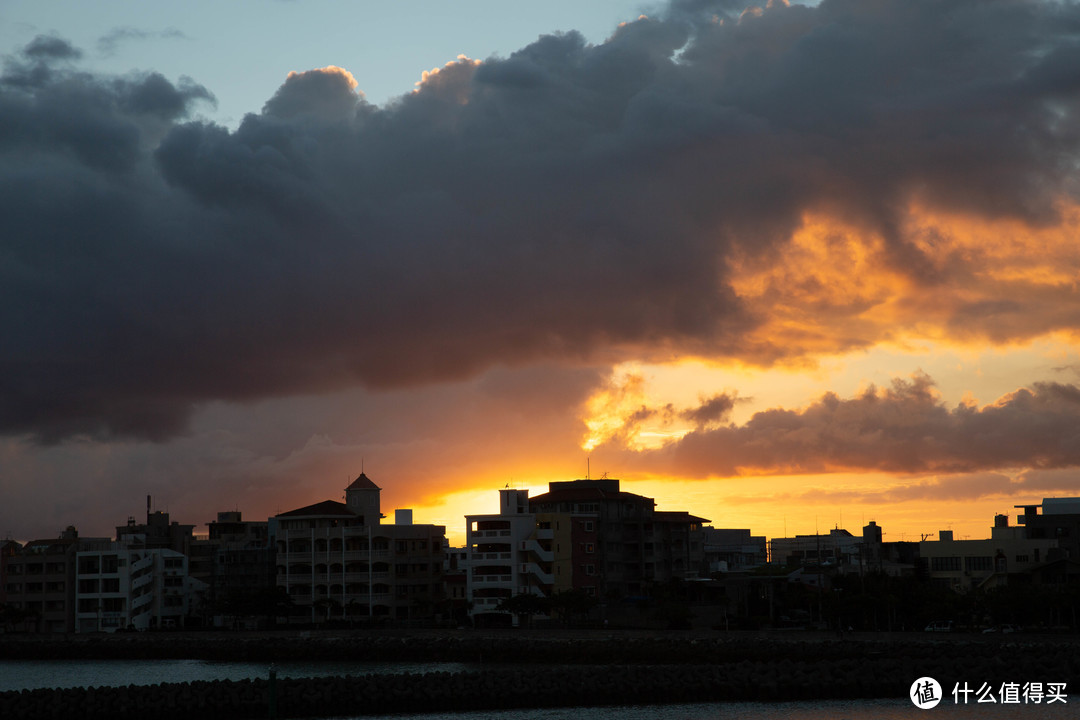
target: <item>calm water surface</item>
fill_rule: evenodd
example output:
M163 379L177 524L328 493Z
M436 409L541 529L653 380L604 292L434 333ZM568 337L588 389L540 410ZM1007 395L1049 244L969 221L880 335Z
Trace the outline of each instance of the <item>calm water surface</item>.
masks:
M0 691L46 688L87 687L108 687L219 680L238 680L268 677L269 663L216 662L193 660L48 660L0 661ZM278 677L318 677L390 673L459 672L478 668L478 665L463 663L388 663L366 662L287 662L275 664Z
M588 708L565 708L359 717L355 720L610 720L628 720L897 720L938 718L946 720L1071 720L1080 716L1080 697L1074 697L1068 704L1040 705L956 705L946 702L931 710L918 710L908 699L766 703L726 703ZM42 660L38 661L0 661L0 691L45 688L116 686L218 680L237 680L268 677L268 663L214 662L198 660ZM463 663L294 662L275 664L279 677L313 677L392 673L457 672L482 669L480 664ZM329 720L354 720L349 717Z
M1030 706L959 706L942 704L930 710L921 710L906 700L825 701L770 703L721 703L593 708L564 708L556 709L470 712L465 713L369 716L355 720L752 720L930 720L937 718L944 720L1071 720L1078 716L1076 705ZM341 717L331 720L354 720Z

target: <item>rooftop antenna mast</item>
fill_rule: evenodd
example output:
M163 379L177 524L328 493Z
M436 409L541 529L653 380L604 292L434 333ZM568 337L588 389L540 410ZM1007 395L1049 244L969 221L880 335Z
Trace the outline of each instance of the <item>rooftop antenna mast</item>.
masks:
M586 480L591 479L591 468L590 464L591 460L587 455L587 469Z

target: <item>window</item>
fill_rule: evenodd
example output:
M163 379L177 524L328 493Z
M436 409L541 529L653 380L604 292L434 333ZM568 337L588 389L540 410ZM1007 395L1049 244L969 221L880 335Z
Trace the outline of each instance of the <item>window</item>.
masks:
M585 532L594 532L594 525L593 521L585 521L583 524Z
M959 571L961 568L961 561L960 557L933 557L931 560L931 570L937 572Z
M993 566L993 561L991 557L985 556L980 557L964 557L964 570L970 572L978 572L991 570Z
M591 564L585 564L584 567L584 571L587 576L595 576L595 565Z
M595 551L595 547L593 543L584 543L584 550L586 554L593 554Z

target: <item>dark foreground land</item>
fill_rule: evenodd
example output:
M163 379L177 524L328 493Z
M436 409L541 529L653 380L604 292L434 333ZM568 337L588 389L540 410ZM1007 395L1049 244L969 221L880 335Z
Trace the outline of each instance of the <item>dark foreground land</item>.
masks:
M1004 683L1067 683L1066 691L1080 687L1080 638L1043 636L847 636L753 633L664 635L629 633L565 634L446 632L245 635L143 634L58 640L0 637L0 659L141 659L184 658L265 662L307 660L410 661L479 663L483 669L458 673L375 675L304 679L276 679L272 698L277 718L288 718L570 706L907 697L912 681L924 676L936 678L947 692L957 683L998 688ZM269 679L168 684L138 687L43 690L0 693L0 718L156 718L267 718L272 700Z

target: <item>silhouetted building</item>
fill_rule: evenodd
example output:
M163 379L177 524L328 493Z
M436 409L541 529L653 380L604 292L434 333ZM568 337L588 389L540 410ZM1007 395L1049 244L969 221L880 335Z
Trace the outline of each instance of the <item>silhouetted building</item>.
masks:
M189 555L194 526L170 521L169 512L151 511L151 496L147 495L146 523L137 525L134 517L129 517L126 525L116 527L116 541L129 540L135 544L148 548L170 549L184 555Z
M938 541L925 540L919 543L920 558L934 582L959 590L965 590L976 587L985 589L1007 584L1010 575L1027 573L1047 561L1057 548L1056 540L1026 538L1022 528L1013 528L995 522L990 539L955 540L952 531L940 531Z
M765 536L753 536L750 529L728 529L703 527L701 533L706 574L721 572L736 572L751 569L766 564L768 559L768 543Z
M604 478L549 483L549 492L528 499L529 510L539 516L547 513L573 516L574 527L583 533L593 534L593 540L571 538L575 569L582 564L594 568L596 593L601 596L622 597L641 595L648 585L697 577L704 564L704 552L701 529L708 520L683 512L656 512L654 499L620 490L620 480ZM556 542L555 556L560 558L565 551L560 542ZM589 557L584 563L576 559L579 553Z
M240 511L218 512L216 521L208 523L208 535L204 538L197 538L192 542L188 568L191 575L207 584L205 603L217 626L226 623L226 615L233 614L233 622L242 622L234 616L241 613L244 599L253 606L252 600L260 595L264 597L276 588L275 567L275 547L270 543L268 521L244 521ZM259 615L252 607L251 615Z
M276 548L276 582L298 606L306 606L311 623L332 619L388 619L403 620L432 618L442 598L444 526L412 523L411 511L398 511L393 525L381 524L380 489L362 473L346 490L346 502L325 501L277 515L270 521L270 534Z
M775 538L770 541L770 562L790 565L825 564L837 567L845 565L851 565L857 567L862 539L854 536L845 529L835 528L826 534L798 535L792 538Z
M1041 504L1017 506L1025 511L1018 518L1018 523L1024 526L1025 537L1034 540L1056 539L1061 555L1056 554L1049 559L1067 558L1080 562L1080 498L1044 498Z
M6 604L21 612L23 618L19 629L49 634L74 632L75 625L76 554L81 541L74 526L69 526L59 538L34 540L17 549L7 559L4 581Z

